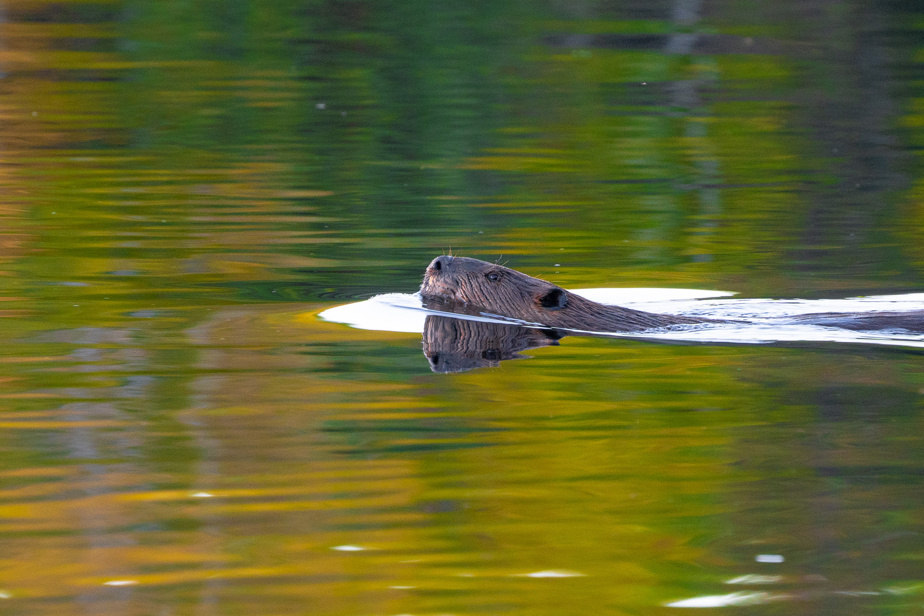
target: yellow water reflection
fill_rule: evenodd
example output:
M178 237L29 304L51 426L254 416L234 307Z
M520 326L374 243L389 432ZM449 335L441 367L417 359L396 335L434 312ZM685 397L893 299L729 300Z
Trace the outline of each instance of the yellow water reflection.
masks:
M919 82L911 61L920 55L920 12L908 6L851 3L809 11L791 2L743 7L719 3L407 3L163 3L12 1L3 6L0 37L0 613L44 614L655 614L677 611L670 603L713 597L793 597L784 608L795 613L915 613L921 607L923 369L914 351L857 348L677 346L573 337L493 370L432 374L418 335L355 330L316 319L320 310L385 292L414 292L427 261L444 250L495 259L575 288L613 285L736 289L758 297L910 292L921 286Z

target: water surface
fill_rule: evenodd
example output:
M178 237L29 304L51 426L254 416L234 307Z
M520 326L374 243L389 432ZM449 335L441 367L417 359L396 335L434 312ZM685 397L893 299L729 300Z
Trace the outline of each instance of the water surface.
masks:
M316 318L320 311L385 293L414 293L428 261L445 251L494 260L572 288L638 287L729 290L745 298L823 299L920 293L923 288L921 11L903 3L823 2L388 3L380 2L16 2L0 14L0 272L0 608L11 614L379 614L668 614L699 604L729 611L798 614L916 614L924 605L924 437L924 363L919 349L820 343L795 345L687 345L575 337L493 370L431 373L417 333L355 329Z

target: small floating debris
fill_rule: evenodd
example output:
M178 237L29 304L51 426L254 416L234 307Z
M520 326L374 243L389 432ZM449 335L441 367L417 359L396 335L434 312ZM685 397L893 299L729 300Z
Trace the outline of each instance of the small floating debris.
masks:
M529 573L515 574L512 576L514 577L545 578L559 578L586 577L583 573L565 570L546 570Z
M204 492L198 492L192 493L191 492L190 497L195 498L210 498L214 496L213 494L206 492L202 491Z
M885 588L883 592L893 595L900 595L915 594L924 591L924 584L914 584L909 586L894 586Z
M0 590L0 599L8 599L12 598L13 594L8 591L4 590Z
M116 587L125 586L137 585L139 582L136 580L111 580L103 583L103 585L108 586L112 586Z
M368 550L368 548L352 545L342 545L338 546L334 546L329 548L336 551L351 552L364 551Z
M854 597L875 596L879 596L883 594L883 593L876 591L862 591L840 590L836 590L831 594Z
M829 582L827 578L819 574L811 574L799 576L770 575L760 574L747 574L727 580L723 583L728 584L759 585L791 583L815 584Z
M738 592L725 595L713 595L691 598L673 602L666 604L666 607L683 608L709 608L748 605L756 605L764 603L771 599L771 594L762 592Z
M785 560L784 556L775 554L760 554L755 557L755 561L759 563L781 563Z
M415 586L399 585L393 585L388 587L389 589L398 590L408 590L417 588Z
M725 584L752 584L756 585L761 584L777 584L783 582L783 576L777 575L746 574L726 581Z

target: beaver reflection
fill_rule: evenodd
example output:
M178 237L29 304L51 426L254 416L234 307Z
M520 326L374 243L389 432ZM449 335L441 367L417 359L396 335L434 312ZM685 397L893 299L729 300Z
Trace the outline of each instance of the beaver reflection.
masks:
M425 320L423 335L423 353L428 358L432 371L442 373L460 372L485 367L496 367L504 360L524 358L519 352L534 348L557 345L562 333L549 329L536 329L510 324L491 323L430 315Z

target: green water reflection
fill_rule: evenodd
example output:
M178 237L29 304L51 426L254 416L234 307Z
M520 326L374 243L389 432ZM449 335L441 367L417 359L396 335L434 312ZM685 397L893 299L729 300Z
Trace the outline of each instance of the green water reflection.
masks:
M0 608L15 614L654 614L678 611L669 602L739 593L760 614L915 614L924 606L924 362L915 351L865 348L677 346L576 338L495 369L446 376L429 372L419 336L352 330L314 317L323 308L384 292L413 292L432 256L446 251L495 260L571 287L649 286L729 289L747 295L821 297L921 290L924 285L924 188L920 172L924 99L920 67L924 13L905 3L821 2L379 2L55 2L11 0L0 14L0 447Z

